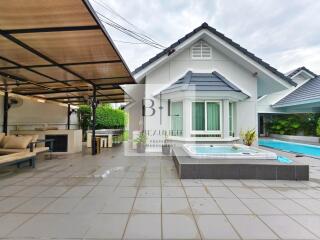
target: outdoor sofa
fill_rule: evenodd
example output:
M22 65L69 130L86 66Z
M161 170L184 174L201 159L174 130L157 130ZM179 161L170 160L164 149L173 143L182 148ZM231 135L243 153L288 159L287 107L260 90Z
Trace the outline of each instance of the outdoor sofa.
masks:
M4 133L0 133L0 166L4 166L16 164L19 167L21 163L28 161L30 166L35 167L35 162L37 158L42 153L49 151L49 147L38 146L38 143L43 142L38 140L38 135L18 135L20 136L12 135L7 135L6 137Z

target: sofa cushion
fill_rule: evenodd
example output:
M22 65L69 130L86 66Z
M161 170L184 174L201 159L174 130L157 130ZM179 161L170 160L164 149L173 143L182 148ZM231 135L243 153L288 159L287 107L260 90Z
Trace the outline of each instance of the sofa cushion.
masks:
M5 133L0 133L0 146L1 144L1 143L4 137L5 137Z
M32 136L11 136L8 141L4 144L3 148L8 149L26 149L30 142L31 142L32 138Z
M0 143L0 148L4 148L4 146L10 139L11 138L16 136L13 135L8 135L3 137L1 142Z

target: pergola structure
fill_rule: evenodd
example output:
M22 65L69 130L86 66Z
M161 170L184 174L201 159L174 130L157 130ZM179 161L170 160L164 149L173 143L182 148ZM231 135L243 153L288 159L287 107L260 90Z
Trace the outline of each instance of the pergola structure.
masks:
M7 132L8 92L68 104L70 110L70 104L75 105L91 102L93 111L93 142L92 153L95 154L95 110L98 102L126 102L126 94L119 85L135 83L130 71L93 9L88 0L30 0L26 1L16 0L10 0L0 5L0 77L2 81L0 85L0 90L5 92L4 107L4 131Z

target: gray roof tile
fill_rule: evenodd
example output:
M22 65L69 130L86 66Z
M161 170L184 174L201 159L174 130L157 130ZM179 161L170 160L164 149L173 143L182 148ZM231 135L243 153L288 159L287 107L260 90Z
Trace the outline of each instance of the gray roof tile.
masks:
M291 84L291 85L296 86L297 84L290 78L286 76L282 73L265 62L246 49L242 47L231 39L227 37L210 26L206 23L203 23L203 24L181 38L170 46L159 53L155 56L144 63L133 71L133 75L137 73L157 60L163 56L172 54L174 52L174 48L176 47L198 32L204 29L206 29L220 38L238 50L270 71L277 76Z
M275 107L283 107L287 106L296 105L307 103L312 101L316 101L318 100L320 104L320 75L309 80L304 84L297 88L292 92L273 105Z
M215 71L211 73L194 73L189 71L181 78L160 93L164 94L171 93L181 91L229 91L242 92L241 90L220 74Z

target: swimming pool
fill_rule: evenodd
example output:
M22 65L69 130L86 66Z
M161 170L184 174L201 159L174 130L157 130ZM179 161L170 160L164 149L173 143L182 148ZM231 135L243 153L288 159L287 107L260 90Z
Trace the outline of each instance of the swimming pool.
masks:
M253 147L249 147L241 144L235 144L231 145L225 144L217 144L213 145L207 144L184 144L183 147L190 157L195 158L199 158L222 159L255 159L272 160L276 160L277 156L275 153L259 149Z
M320 146L310 145L284 141L272 139L259 139L259 145L262 146L277 149L288 152L292 152L305 155L316 157L320 157Z

